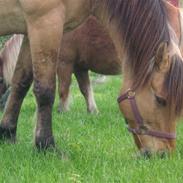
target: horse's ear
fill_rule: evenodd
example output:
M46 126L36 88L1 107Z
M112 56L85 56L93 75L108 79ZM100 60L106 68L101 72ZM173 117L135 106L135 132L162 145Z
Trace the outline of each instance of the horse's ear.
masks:
M168 51L168 46L167 42L162 42L159 46L159 47L156 53L155 60L157 66L160 71L165 71L167 68L169 64Z

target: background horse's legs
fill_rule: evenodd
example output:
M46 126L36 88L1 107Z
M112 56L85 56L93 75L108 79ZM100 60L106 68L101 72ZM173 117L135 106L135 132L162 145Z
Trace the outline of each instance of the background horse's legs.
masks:
M89 77L88 70L76 70L75 73L75 75L77 79L79 86L81 92L85 98L87 106L87 111L90 113L97 113L98 111L95 101L93 94L93 92Z
M30 22L28 22L28 29L30 42L32 59L34 80L34 88L33 90L36 98L37 104L37 119L35 139L35 144L38 149L45 149L49 147L54 147L54 140L52 132L52 110L55 97L56 79L56 65L60 47L61 43L63 29L64 19L63 21L64 15L61 13L64 13L63 6L62 5L56 7L49 12L33 21L30 18Z
M57 68L58 84L58 91L60 99L59 108L58 106L58 111L61 112L68 111L69 109L69 90L71 82L73 70L73 64L71 63L64 63L62 62L57 64Z
M18 60L12 81L12 87L9 98L8 99L4 114L1 122L0 131L0 139L5 138L9 139L13 141L15 140L17 124L19 114L22 103L25 96L32 82L32 66L30 50L29 42L27 38L28 37L24 37Z

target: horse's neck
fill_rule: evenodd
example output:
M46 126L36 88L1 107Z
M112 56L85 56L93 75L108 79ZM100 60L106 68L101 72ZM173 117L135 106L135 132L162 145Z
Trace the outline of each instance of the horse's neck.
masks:
M20 50L23 38L23 35L14 35L5 43L4 47L1 51L1 57L3 61L3 74L4 80L6 84L7 85L11 85L11 83L13 75L18 58L18 57Z
M116 26L114 22L112 24L110 21L109 15L107 10L106 7L105 0L91 0L92 2L93 10L93 14L100 22L108 31L110 36L112 39L114 43L114 45L118 55L118 58L120 58L121 62L125 63L124 62L124 61L126 57L124 54L123 45L123 41L121 35L119 33L118 26Z

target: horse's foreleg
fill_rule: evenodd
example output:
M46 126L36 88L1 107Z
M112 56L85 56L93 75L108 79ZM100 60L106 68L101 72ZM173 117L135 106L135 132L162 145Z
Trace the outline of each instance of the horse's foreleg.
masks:
M31 48L33 69L34 82L34 86L33 90L36 98L37 104L37 119L35 139L35 143L38 149L45 149L54 146L54 139L52 133L52 109L54 101L55 96L56 76L56 67L57 57L59 53L59 49L60 47L63 29L64 19L62 13L63 9L59 7L56 8L49 13L47 13L34 21L31 21L28 27L30 43Z
M14 142L15 141L17 124L19 114L22 102L32 82L32 64L30 50L29 42L26 36L24 38L21 49L19 55L15 70L14 75L12 79L12 87L9 98L8 99L4 114L1 122L0 129L0 138L7 139L8 139Z
M93 92L89 77L88 70L77 70L76 72L75 70L75 75L77 79L79 86L81 92L85 98L87 106L87 111L90 113L97 113L98 111L95 101L93 94Z
M62 63L58 63L57 67L58 83L58 91L60 99L59 108L58 106L58 111L61 112L68 111L69 109L69 90L71 82L72 75L73 69L73 64L71 63L67 64L67 63L60 62Z

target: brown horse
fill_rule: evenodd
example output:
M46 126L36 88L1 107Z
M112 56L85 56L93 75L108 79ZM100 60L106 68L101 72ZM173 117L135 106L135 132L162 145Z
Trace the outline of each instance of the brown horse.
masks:
M112 75L121 74L121 63L117 56L115 48L112 41L104 27L97 22L96 18L90 17L85 23L81 25L75 30L68 33L64 34L62 41L62 45L61 49L62 51L60 55L57 67L59 83L58 91L60 96L60 102L59 111L67 111L69 106L68 105L68 97L71 80L72 73L74 73L78 82L79 86L81 92L85 98L88 112L97 112L97 108L94 100L92 88L90 83L88 71L90 70L99 74Z
M126 1L116 0L115 3L110 0L49 0L44 1L34 0L30 2L20 0L6 1L0 0L0 20L1 24L0 35L15 33L22 33L26 35L24 39L15 71L12 84L12 89L6 109L1 122L0 135L2 139L6 139L15 140L17 123L18 116L22 102L31 83L34 77L34 91L36 96L38 107L36 134L36 143L37 147L45 148L54 144L51 125L51 117L52 107L54 99L56 63L62 35L62 32L72 30L86 19L91 14L97 17L107 28L112 38L119 57L123 62L122 66L124 78L124 84L121 91L121 96L118 100L122 111L129 124L129 129L133 134L136 143L141 152L153 152L170 151L175 148L175 133L176 119L180 116L183 106L183 61L179 46L181 38L181 29L179 15L179 10L166 1L162 0L130 0Z
M60 53L57 65L57 74L59 82L58 92L60 96L60 100L59 111L68 111L68 99L69 89L71 81L71 78L73 71L77 79L80 89L86 100L87 108L88 112L97 112L97 107L93 95L93 93L88 74L88 70L98 73L103 74L113 75L121 73L121 63L117 56L114 45L113 45L112 41L104 27L98 23L95 17L90 17L84 23L74 30L64 34L62 41L61 48L62 52ZM6 43L0 54L0 70L3 70L2 75L0 72L0 76L3 82L0 85L0 99L4 93L4 89L11 85L12 75L15 69L16 64L23 39L23 35L13 35Z

